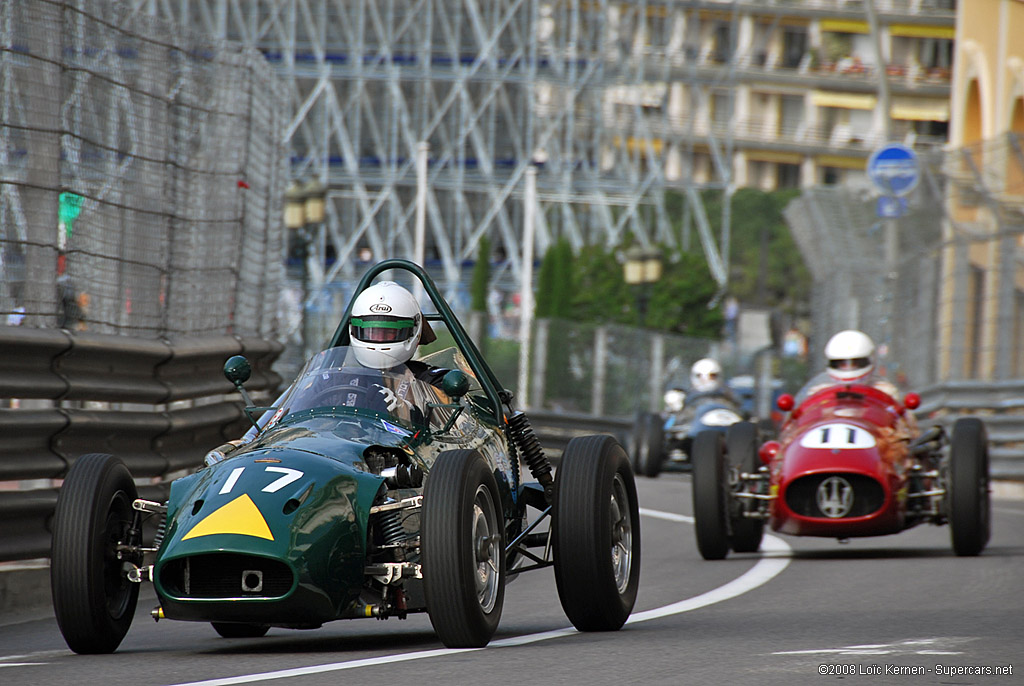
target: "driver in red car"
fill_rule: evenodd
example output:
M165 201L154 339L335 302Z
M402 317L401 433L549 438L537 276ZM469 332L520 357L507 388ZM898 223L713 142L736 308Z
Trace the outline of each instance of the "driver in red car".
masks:
M874 357L875 345L870 337L858 330L844 330L832 336L825 347L825 356L827 360L827 369L810 380L799 393L799 398L805 398L827 387L842 384L854 384L872 387L892 397L894 401L899 401L899 391L893 383L875 371Z
M796 398L797 406L816 393L830 387L845 385L855 385L871 387L891 397L895 407L901 403L900 393L895 385L875 370L875 345L871 338L859 330L845 330L834 334L829 340L824 350L828 368L814 377L801 389ZM912 413L905 413L899 410L895 425L897 431L907 439L917 434L917 423Z

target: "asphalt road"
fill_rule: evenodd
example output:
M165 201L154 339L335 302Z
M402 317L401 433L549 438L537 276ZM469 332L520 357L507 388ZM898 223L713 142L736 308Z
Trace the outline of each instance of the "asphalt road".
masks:
M561 609L549 569L524 575L509 585L499 634L486 650L448 651L435 638L427 618L339 621L313 631L273 630L262 639L222 639L206 624L151 620L152 595L142 597L135 623L117 654L79 657L68 651L50 614L0 626L0 685L129 683L133 686L254 683L286 686L369 683L451 686L458 684L740 684L999 684L1024 682L1024 500L994 500L993 538L979 558L956 558L951 551L948 527L921 527L893 536L840 543L834 540L768 536L760 554L732 555L724 561L704 562L695 549L688 476L669 473L653 480L640 478L643 560L640 593L634 615L623 631L585 635L572 630ZM1012 675L963 673L1008 668Z

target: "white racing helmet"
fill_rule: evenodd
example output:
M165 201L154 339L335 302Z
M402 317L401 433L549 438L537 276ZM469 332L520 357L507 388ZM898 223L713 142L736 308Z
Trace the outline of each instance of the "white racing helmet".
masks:
M717 390L721 386L722 378L722 369L720 364L716 360L709 358L703 358L694 363L691 368L690 380L692 389L697 392L709 392Z
M835 379L848 382L853 381L865 376L871 372L874 364L873 359L875 347L871 338L859 330L845 330L833 335L825 346L825 356L828 362L828 373Z
M671 412L677 412L683 410L685 403L685 392L679 388L672 387L664 392L663 399L666 409Z
M395 282L381 281L367 288L359 294L353 304L349 325L350 345L359 363L369 368L386 369L408 362L414 355L420 343L428 343L437 339L424 319L415 297L406 289Z

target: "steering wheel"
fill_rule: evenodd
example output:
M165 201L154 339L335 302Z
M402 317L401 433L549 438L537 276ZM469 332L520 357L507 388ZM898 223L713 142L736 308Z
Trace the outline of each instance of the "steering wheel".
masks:
M310 407L325 406L343 406L366 407L366 399L369 389L365 387L351 384L345 384L341 385L336 385L322 391L310 402ZM346 402L337 402L342 399L347 401L349 394L356 394L355 402L350 404Z

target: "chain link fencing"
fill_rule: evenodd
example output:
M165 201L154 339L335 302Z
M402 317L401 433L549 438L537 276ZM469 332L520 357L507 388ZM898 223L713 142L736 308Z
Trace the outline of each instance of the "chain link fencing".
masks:
M286 117L283 90L263 58L253 50L185 30L148 15L134 13L127 4L100 0L0 2L0 318L0 324L67 329L147 338L234 335L274 338L278 331L278 295L283 278L284 237L281 204L288 178L287 155L281 139Z
M919 388L950 381L1000 381L1024 376L1024 213L1024 158L1021 134L1008 135L961 149L920 155L921 182L907 198L902 217L880 218L879 199L871 191L832 187L809 188L789 205L784 213L814 278L810 350L814 367L821 368L823 346L831 334L846 327L864 330L880 344L880 359L889 375L909 387Z

